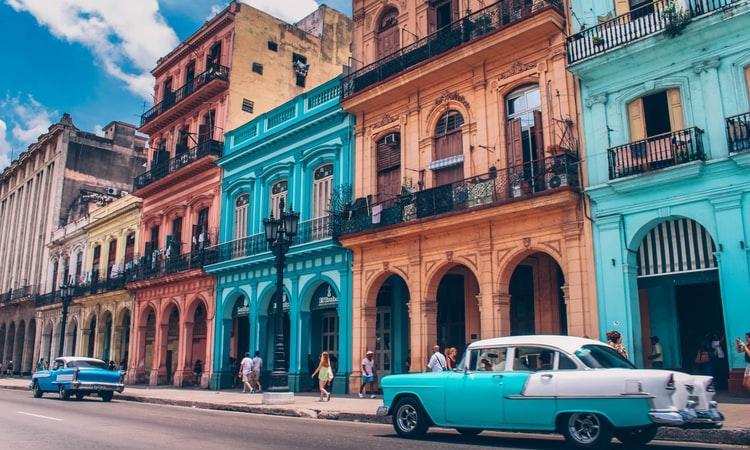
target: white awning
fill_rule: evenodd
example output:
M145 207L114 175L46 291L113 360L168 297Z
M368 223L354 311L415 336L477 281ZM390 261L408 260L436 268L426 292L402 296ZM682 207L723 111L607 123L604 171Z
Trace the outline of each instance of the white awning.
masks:
M432 170L442 169L448 167L460 164L464 162L464 158L463 154L460 154L433 161L428 164L428 168Z

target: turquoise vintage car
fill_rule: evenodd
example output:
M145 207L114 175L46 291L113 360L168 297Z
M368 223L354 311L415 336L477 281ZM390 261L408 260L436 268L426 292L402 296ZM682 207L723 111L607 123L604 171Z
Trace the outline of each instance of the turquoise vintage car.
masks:
M35 372L32 377L31 388L35 398L41 398L44 393L56 392L61 400L67 400L72 396L79 400L88 395L96 394L105 402L111 401L115 391L121 393L124 389L124 380L125 372L109 370L106 363L99 359L79 357L63 357L55 359L51 369Z
M378 415L391 415L394 429L402 437L419 437L425 434L430 426L454 428L464 435L475 435L484 430L495 430L561 433L572 446L579 448L601 448L609 445L613 436L627 445L644 445L655 437L658 426L701 427L721 427L724 419L713 400L715 390L712 377L689 375L673 371L637 369L609 346L594 340L565 336L518 336L477 341L469 345L457 370L386 376L381 383L384 395L384 405L377 410Z

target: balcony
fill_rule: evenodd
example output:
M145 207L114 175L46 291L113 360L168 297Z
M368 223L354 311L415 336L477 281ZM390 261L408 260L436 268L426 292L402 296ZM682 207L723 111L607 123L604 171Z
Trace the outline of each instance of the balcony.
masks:
M679 29L688 20L739 4L739 0L658 0L635 9L627 13L575 34L567 37L567 55L569 64L573 64L599 54L603 53L665 30ZM680 8L686 16L680 18Z
M134 178L134 192L177 171L195 161L199 160L205 156L212 155L217 157L221 157L223 152L224 142L210 139L199 144L186 152L179 154L166 162L158 165L150 170Z
M8 292L2 293L0 295L0 305L8 303L11 301L11 291L6 291Z
M270 251L264 233L259 233L248 237L227 242L211 247L206 250L206 265L218 263L265 253ZM319 241L330 238L332 235L330 215L324 217L308 220L300 223L297 236L294 239L293 246Z
M538 0L532 1L502 0L468 15L405 47L342 78L341 83L342 100L348 98L392 76L403 72L433 58L522 21L546 9L553 8L563 15L562 0Z
M168 256L164 254L156 254L150 257L142 257L134 268L126 273L126 282L129 283L148 280L189 271L195 269L202 269L205 263L207 253L206 250L196 250L188 253L172 256Z
M565 153L560 155L531 162L499 171L495 170L488 173L445 185L401 195L396 198L369 206L348 208L337 214L333 228L336 236L358 233L417 221L447 214L501 205L565 189L577 190L579 186L579 161L576 155Z
M693 161L704 160L705 156L703 148L702 138L703 130L696 127L655 136L608 149L609 171L609 178L612 180L638 174L650 172L665 168L687 163Z
M204 102L226 89L229 81L229 68L221 65L212 65L205 71L199 74L192 80L174 91L165 94L163 100L155 105L141 116L140 131L147 134L151 134L176 118L195 108Z
M83 297L119 290L125 289L126 275L122 275L100 280L85 284L79 285L74 287L73 298ZM61 301L61 292L58 290L53 292L37 295L35 298L35 303L37 307L50 305L55 303Z
M727 134L730 153L744 152L750 150L750 112L727 118L726 121Z

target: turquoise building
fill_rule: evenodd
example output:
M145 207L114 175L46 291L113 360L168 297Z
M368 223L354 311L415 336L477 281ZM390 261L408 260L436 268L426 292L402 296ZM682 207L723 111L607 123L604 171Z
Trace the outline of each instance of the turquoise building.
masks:
M650 336L657 336L663 345L664 367L714 374L720 387L738 390L745 362L734 348L734 340L750 329L750 173L750 0L572 0L567 54L570 71L579 79L587 164L588 189L593 223L601 337L609 330L620 330L633 362L649 368ZM700 347L720 340L710 365L695 364Z
M351 361L351 259L349 251L339 246L331 237L329 213L331 197L344 186L351 186L353 147L353 117L344 112L339 103L339 81L338 77L227 133L224 156L216 161L223 170L222 189L221 244L211 249L211 264L204 269L217 277L217 310L212 388L219 389L231 386L237 373L236 363L248 352L260 351L265 363L263 380L273 368L272 348L274 329L272 296L275 290L274 256L269 252L261 221L273 213L277 218L281 200L301 214L298 238L287 255L285 274L284 323L290 386L295 391L312 388L310 369L314 370L321 352L329 351L335 369L334 392L346 392Z

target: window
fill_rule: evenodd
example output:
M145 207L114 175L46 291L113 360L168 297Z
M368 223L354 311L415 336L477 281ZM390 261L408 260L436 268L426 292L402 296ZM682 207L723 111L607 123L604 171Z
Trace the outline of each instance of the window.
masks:
M506 100L506 148L509 167L519 167L543 157L543 143L541 105L541 99L539 87L534 85L521 88L511 93ZM528 165L523 169L533 169L533 165Z
M56 259L53 264L52 279L52 287L51 289L53 293L57 288L58 284L57 285L58 280L57 280L59 268L59 261Z
M390 133L379 140L376 147L377 185L378 201L382 201L393 198L399 194L401 186L400 153L400 133Z
M513 371L531 371L533 372L545 370L552 370L554 361L554 351L543 347L523 346L525 347L516 347L513 362Z
M188 86L188 91L192 90L193 83L195 76L195 60L191 60L187 65L185 71L185 85Z
M178 132L177 141L175 149L176 156L187 153L189 149L189 133L187 127L182 127Z
M464 122L463 116L457 111L452 110L447 112L439 119L435 129L434 142L434 151L433 162L430 166L433 171L435 186L445 185L463 179L464 171L463 151L461 127Z
M679 88L674 88L658 92L634 100L627 105L630 136L630 142L639 141L651 137L685 129Z
M378 53L378 59L382 58L393 53L399 49L400 43L400 29L398 26L398 19L399 13L396 8L390 8L382 14L378 24L377 45Z
M175 217L172 221L172 232L171 236L168 236L167 248L169 249L171 255L178 255L181 251L182 237L183 217Z
M168 78L164 80L162 87L162 99L166 106L171 105L174 101L174 94L172 91L172 77L168 77Z
M236 198L234 212L234 227L233 231L235 240L247 237L248 233L248 216L249 194L242 194Z
M134 258L135 250L135 235L136 234L132 233L127 236L126 240L125 255L125 263L131 262Z
M254 102L248 99L244 98L243 97L242 105L242 109L244 112L253 113L254 109Z
M159 248L159 225L153 225L150 230L150 242L147 244L150 244L150 250L147 245L146 253L150 253L155 250Z
M432 33L450 24L459 19L459 7L458 0L438 0L430 2L427 12L428 26L428 33Z
M95 246L93 251L92 266L92 282L96 282L99 278L100 271L101 249L101 245Z
M322 314L321 319L321 351L327 352L332 355L336 355L338 352L338 317L336 311L331 311Z
M63 260L63 284L68 284L70 281L70 257L66 255L64 259Z
M209 140L213 139L214 128L215 120L215 110L209 110L203 117L202 122L199 126L198 137L198 144L203 143Z
M481 349L472 349L469 356L469 371L490 372L502 372L506 370L507 348L483 348Z
M63 360L55 360L53 367L53 370L59 370L63 368L64 367L64 363Z
M313 188L313 209L312 213L314 218L320 218L328 215L328 208L332 189L333 173L333 164L326 164L316 169L314 173Z
M82 273L83 256L83 252L79 251L77 254L76 258L75 279L75 283L78 284L82 283L81 277Z
M558 352L559 357L558 362L558 370L578 370L577 366L574 361L567 356L563 354Z
M221 42L216 42L211 48L207 56L206 61L206 70L213 68L217 65L221 64Z
M595 369L618 368L625 368L630 369L635 368L629 361L621 356L617 351L610 347L605 345L585 345L574 353L587 367Z
M116 264L116 259L117 241L118 240L114 239L109 242L108 255L108 261L107 259L108 267L107 273L106 275L108 279L113 275L114 267Z
M308 73L309 67L305 56L293 52L292 59L292 64L296 79L296 85L300 87L305 87L305 81Z
M92 360L76 360L72 361L68 361L67 368L94 368L104 370L108 370L108 366L104 361Z
M263 74L263 66L261 63L253 62L252 65L252 71L261 75Z
M275 218L280 218L281 203L286 204L287 199L288 185L288 180L282 180L277 182L272 186L271 193L271 212Z
M272 41L268 41L267 44L269 50L276 52L278 51L278 45L276 42Z
M208 232L209 208L204 208L198 211L197 222L193 227L192 241L193 251L200 250L210 245L210 241Z

